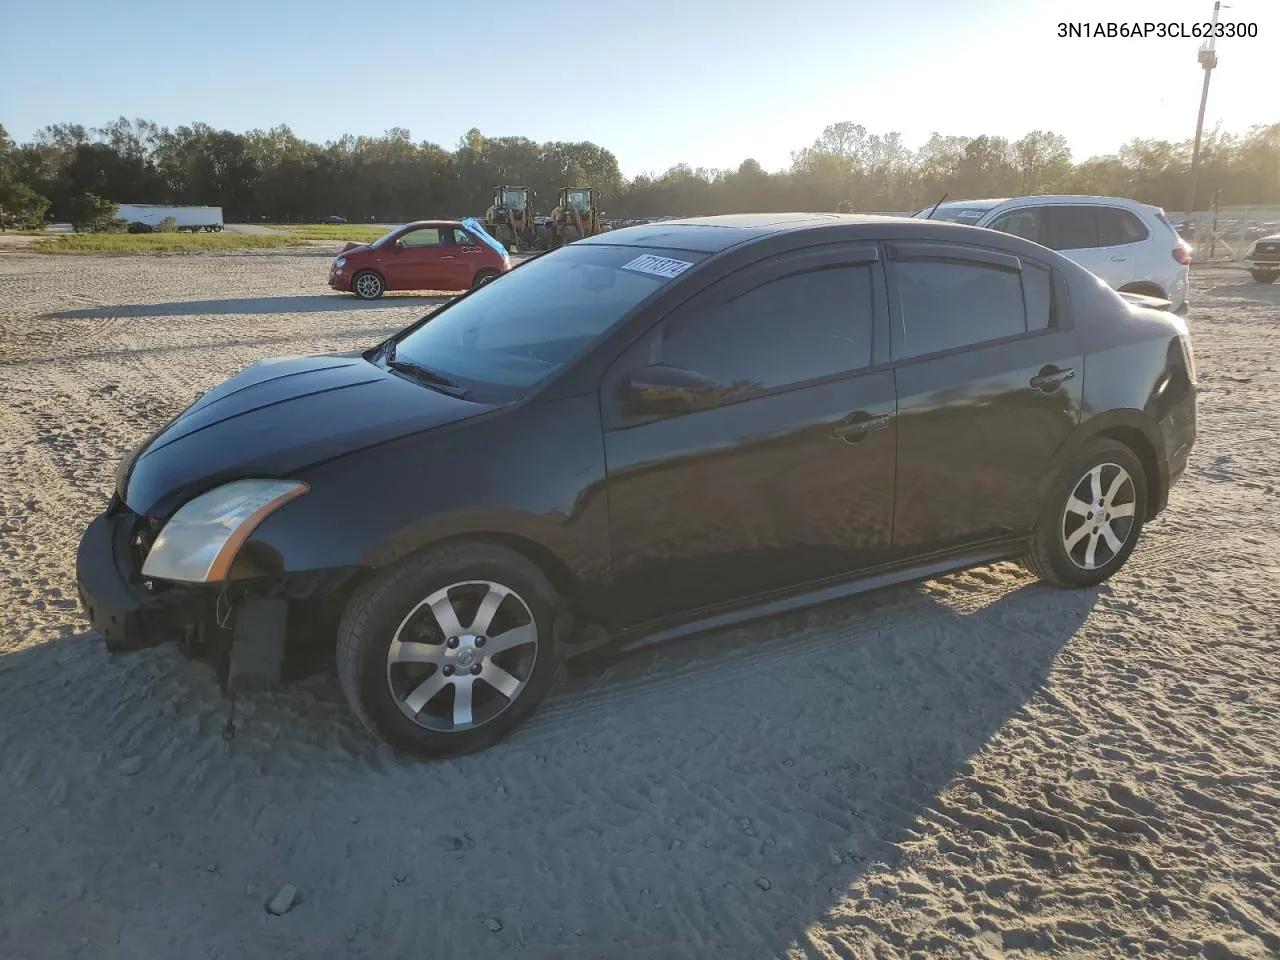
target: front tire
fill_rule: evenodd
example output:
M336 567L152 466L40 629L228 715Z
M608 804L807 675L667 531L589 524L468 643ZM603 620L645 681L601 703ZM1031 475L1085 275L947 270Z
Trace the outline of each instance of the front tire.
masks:
M351 290L358 298L366 300L374 300L380 298L385 291L385 283L382 277L374 271L368 270L356 274L352 281Z
M552 686L557 669L553 629L558 604L554 590L540 570L520 554L498 545L475 543L444 546L412 557L363 585L351 599L338 629L337 664L342 688L355 714L367 728L398 750L425 758L455 757L492 746L531 715Z
M1280 277L1280 271L1272 271L1255 269L1250 271L1252 277L1257 283L1270 284L1274 282Z
M1090 441L1063 467L1050 486L1037 521L1025 565L1042 580L1057 586L1074 588L1094 586L1110 578L1123 566L1137 543L1147 511L1147 478L1141 462L1130 448L1114 440L1099 438Z

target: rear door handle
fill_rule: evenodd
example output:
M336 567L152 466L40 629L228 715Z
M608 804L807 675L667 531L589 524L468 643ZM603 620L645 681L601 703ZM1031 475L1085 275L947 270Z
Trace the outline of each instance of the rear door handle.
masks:
M1053 392L1066 381L1074 378L1075 372L1073 368L1060 369L1051 367L1043 369L1040 374L1031 378L1030 385L1035 389L1047 394Z
M831 437L851 443L861 442L871 432L887 427L893 416L889 414L872 415L865 411L856 411L831 428Z

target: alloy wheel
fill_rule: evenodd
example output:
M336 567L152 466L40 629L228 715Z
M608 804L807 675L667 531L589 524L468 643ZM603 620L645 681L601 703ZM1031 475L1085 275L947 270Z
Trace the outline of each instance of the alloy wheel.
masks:
M1085 570L1095 570L1107 565L1122 551L1134 529L1137 497L1132 477L1123 467L1111 462L1095 465L1081 478L1068 499L1063 512L1061 529L1062 543L1068 557L1075 566Z
M356 278L355 283L356 291L362 298L371 299L377 297L381 290L382 286L381 280L375 275L370 273L366 273Z
M435 591L411 609L398 626L387 653L387 683L399 710L421 727L439 732L455 732L477 728L493 720L519 698L533 673L539 647L537 626L528 604L514 590L492 581L465 581Z

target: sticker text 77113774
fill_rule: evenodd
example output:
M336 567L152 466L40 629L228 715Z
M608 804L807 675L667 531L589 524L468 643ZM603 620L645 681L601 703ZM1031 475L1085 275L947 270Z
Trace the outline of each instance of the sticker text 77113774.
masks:
M642 255L622 265L621 269L650 274L668 279L673 279L694 265L690 262L653 255Z

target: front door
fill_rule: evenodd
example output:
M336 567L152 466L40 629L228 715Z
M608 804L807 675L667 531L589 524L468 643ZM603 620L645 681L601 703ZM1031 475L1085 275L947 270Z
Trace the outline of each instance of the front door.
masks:
M632 625L843 575L884 562L890 551L896 441L894 383L889 367L883 277L875 247L850 247L775 259L742 269L677 310L620 356L605 377L602 392L612 543L620 621ZM696 409L664 415L633 415L624 406L630 377L655 365L715 386Z
M1049 266L1005 253L958 244L904 243L890 246L889 281L898 400L898 456L894 535L894 557L904 560L980 542L1020 536L1029 531L1039 507L1039 488L1051 458L1079 421L1084 364L1076 332L1068 323L1062 291Z
M449 286L453 278L449 268L450 261L443 259L448 252L445 247L447 228L428 226L410 230L400 235L398 243L393 241L383 255L382 262L389 290L422 290L457 289Z
M485 248L481 241L473 237L462 227L454 227L449 232L448 240L449 246L445 253L446 257L452 257L444 261L444 267L450 279L450 285L444 289L465 290L471 287L477 273L481 268Z

